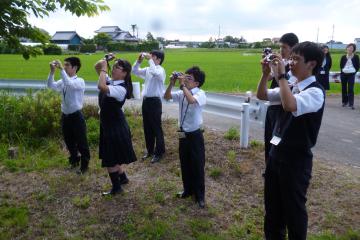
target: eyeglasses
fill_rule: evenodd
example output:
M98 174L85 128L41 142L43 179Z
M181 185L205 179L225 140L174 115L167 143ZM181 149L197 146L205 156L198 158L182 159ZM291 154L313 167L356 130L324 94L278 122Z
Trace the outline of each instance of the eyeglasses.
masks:
M113 68L114 69L116 69L123 70L124 68L118 65L114 65Z
M191 81L195 81L194 77L192 75L186 74L185 76L187 80Z

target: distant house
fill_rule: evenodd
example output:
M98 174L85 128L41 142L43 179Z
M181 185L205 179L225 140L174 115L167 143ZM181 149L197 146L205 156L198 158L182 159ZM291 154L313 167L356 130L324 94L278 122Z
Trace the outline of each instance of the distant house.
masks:
M347 44L345 44L340 41L331 40L327 42L326 45L331 49L346 49Z
M139 42L139 39L134 36L131 35L129 31L126 31L122 30L117 26L104 26L94 32L97 33L105 33L109 35L112 39L113 41L122 42L135 43Z
M357 49L360 49L360 38L356 38L355 37L354 42L356 45Z
M280 40L280 38L279 37L275 37L271 39L271 40L273 44L278 44Z
M51 42L57 44L78 45L82 44L81 43L81 37L74 31L57 31L53 36L50 41Z

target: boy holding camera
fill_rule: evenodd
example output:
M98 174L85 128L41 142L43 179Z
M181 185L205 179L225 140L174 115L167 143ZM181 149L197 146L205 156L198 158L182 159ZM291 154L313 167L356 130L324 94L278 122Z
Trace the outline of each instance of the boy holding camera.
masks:
M70 152L69 162L72 168L77 167L80 163L80 169L76 172L81 175L87 171L90 157L90 153L87 140L86 129L86 123L81 110L83 106L83 99L85 88L85 83L83 79L78 77L77 74L81 67L80 59L76 57L70 57L65 59L64 66L62 64L58 59L50 63L50 72L47 85L50 88L61 93L62 102L61 107L62 114L61 121L62 131L65 143L69 152ZM56 68L60 69L61 80L54 82L54 76ZM78 157L78 151L82 155Z
M142 92L143 99L142 106L143 124L147 153L141 158L144 159L152 157L151 163L159 162L165 152L165 146L163 132L161 124L162 106L161 99L164 93L164 85L166 76L164 68L160 65L164 62L164 53L161 51L155 50L149 53L141 53L133 67L132 72L137 76L144 79L145 86ZM148 60L149 66L141 69L140 66L144 58Z
M290 85L286 78L285 64L279 54L270 62L262 61L262 76L258 86L258 98L262 100L277 101L281 101L281 110L277 117L270 142L271 146L265 173L265 214L264 229L266 239L285 239L286 227L288 231L288 239L306 239L307 227L306 194L311 176L313 155L310 149L315 145L321 124L325 101L325 93L323 88L316 80L315 75L323 62L323 52L317 44L310 42L304 42L294 46L291 53L290 62L290 70L298 80ZM272 89L267 89L267 82L272 71L279 87Z
M268 161L271 145L270 141L272 137L272 133L276 119L278 114L281 109L281 101L275 101L270 103L270 105L267 110L265 121L264 141L265 149L265 163L269 162ZM293 77L289 68L289 64L288 60L290 57L291 50L299 41L297 36L293 33L286 33L281 37L279 41L280 45L280 53L285 65L285 71L287 75L286 78L291 81L289 77ZM275 56L271 51L271 49L267 48L264 51L264 57L268 57L266 61L271 61L271 57ZM277 81L274 76L270 76L271 83L270 86L271 89L278 87Z
M183 185L183 192L178 193L177 196L181 198L186 198L194 195L197 202L200 208L205 208L205 178L204 174L205 160L205 151L203 133L200 127L203 121L202 116L202 109L206 103L206 96L204 91L200 89L205 81L205 74L199 67L195 66L186 70L185 74L179 73L173 73L170 80L170 83L165 93L164 98L167 100L174 99L172 100L179 103L179 128L178 132L179 136L179 152ZM180 91L172 92L171 91L177 79L180 85Z

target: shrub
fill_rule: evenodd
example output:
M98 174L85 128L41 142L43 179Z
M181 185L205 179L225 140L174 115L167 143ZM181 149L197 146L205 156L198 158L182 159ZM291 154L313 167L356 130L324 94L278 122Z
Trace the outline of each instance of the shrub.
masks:
M209 174L209 176L213 178L214 179L215 179L219 178L222 174L222 169L217 167L213 167L215 168L212 168Z
M238 140L240 138L240 134L238 129L235 127L230 127L232 128L228 128L230 129L225 133L224 138L230 140Z
M95 53L96 51L96 45L94 44L83 44L85 45L81 45L80 48L80 52L83 53Z
M148 41L137 44L130 44L126 43L112 42L107 45L107 50L110 51L139 51L137 52L146 51L150 51L154 49L159 49L159 46L158 42L154 41L150 42Z
M5 42L0 41L0 54L17 54L21 52L17 49L10 48Z
M90 146L97 146L99 143L99 130L100 132L99 125L99 120L96 119L92 117L90 117L90 118L86 120L87 126L87 134L88 142Z
M68 50L71 51L79 51L80 49L80 45L74 45L70 44L69 46L68 44Z
M44 90L33 94L29 92L24 96L16 96L6 92L0 92L0 126L1 140L10 143L22 141L27 141L30 143L34 143L41 140L43 138L51 136L60 136L60 118L61 114L60 107L61 100L58 94L50 90Z
M55 44L48 44L44 46L43 45L43 50L45 55L61 55L62 53L62 48Z

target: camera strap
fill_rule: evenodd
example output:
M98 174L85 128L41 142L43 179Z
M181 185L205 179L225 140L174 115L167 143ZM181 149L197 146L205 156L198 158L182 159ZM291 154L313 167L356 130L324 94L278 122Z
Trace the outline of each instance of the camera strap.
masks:
M111 67L109 61L105 61L107 62L108 75L111 79Z
M189 107L189 103L188 102L185 110L184 116L182 116L183 110L184 101L186 97L184 93L184 96L182 102L181 109L180 124L180 130L183 131L183 128L182 127L184 123L186 115L187 115L188 107Z

